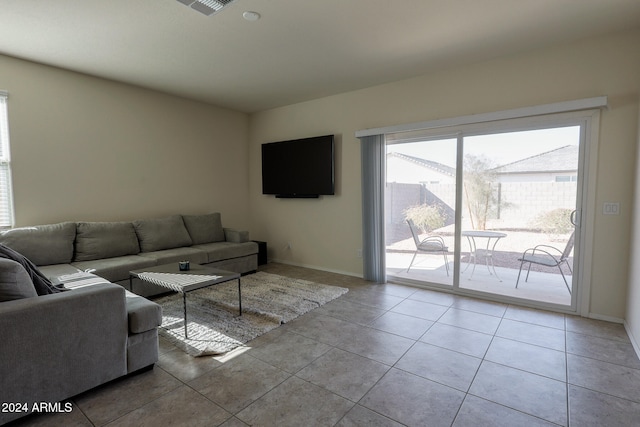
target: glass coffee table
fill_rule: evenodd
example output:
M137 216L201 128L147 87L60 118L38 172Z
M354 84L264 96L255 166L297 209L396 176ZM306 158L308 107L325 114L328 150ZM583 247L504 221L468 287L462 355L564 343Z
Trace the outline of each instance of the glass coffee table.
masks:
M196 290L234 280L238 280L239 315L242 316L241 287L241 276L239 273L207 267L197 264L190 264L190 270L180 270L178 262L155 266L134 270L129 272L130 291L134 293L133 284L133 279L136 278L144 282L151 283L182 294L183 300L185 338L188 338L187 327L187 293Z

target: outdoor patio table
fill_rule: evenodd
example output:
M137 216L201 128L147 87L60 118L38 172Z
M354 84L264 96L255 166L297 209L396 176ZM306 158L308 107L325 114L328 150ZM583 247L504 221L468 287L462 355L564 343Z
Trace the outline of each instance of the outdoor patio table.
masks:
M499 240L507 236L507 233L479 230L468 230L466 231L462 231L461 235L466 237L469 243L470 249L470 259L468 264L463 273L467 270L473 260L473 268L469 277L470 281L474 273L477 261L477 256L481 255L485 257L485 263L490 274L492 274L491 270L493 270L493 274L499 281L503 281L497 274L493 260L493 253L496 245ZM486 239L486 248L478 250L476 240L477 239ZM491 264L491 269L489 266L489 261ZM483 251L480 254L479 251Z

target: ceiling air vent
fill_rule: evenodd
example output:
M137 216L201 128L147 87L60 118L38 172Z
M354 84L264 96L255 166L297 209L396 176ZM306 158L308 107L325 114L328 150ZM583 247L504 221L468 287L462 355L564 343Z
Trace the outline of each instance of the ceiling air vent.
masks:
M176 0L181 3L191 7L193 9L205 15L209 16L219 11L223 8L235 0L195 0L197 1L189 0Z

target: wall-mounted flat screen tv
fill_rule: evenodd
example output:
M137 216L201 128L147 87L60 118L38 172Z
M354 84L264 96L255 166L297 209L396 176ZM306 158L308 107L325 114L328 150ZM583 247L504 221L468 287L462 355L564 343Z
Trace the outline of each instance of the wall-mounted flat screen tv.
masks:
M262 144L262 184L263 194L272 195L282 198L313 198L323 195L335 195L335 187L334 134L315 137Z

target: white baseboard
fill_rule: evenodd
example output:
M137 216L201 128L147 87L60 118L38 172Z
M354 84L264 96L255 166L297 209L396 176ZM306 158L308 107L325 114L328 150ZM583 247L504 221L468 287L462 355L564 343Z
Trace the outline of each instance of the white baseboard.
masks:
M625 320L624 322L624 326L627 333L630 339L632 345L639 359L640 357L640 346L638 342L632 332L631 328Z
M364 276L355 273L346 271L331 269L324 267L314 265L297 263L285 260L274 259L270 259L269 262L273 262L288 265L306 268L333 273L354 277L362 279Z
M589 313L586 317L593 319L606 321L616 323L622 324L626 323L624 319L610 316L603 315L595 313Z

